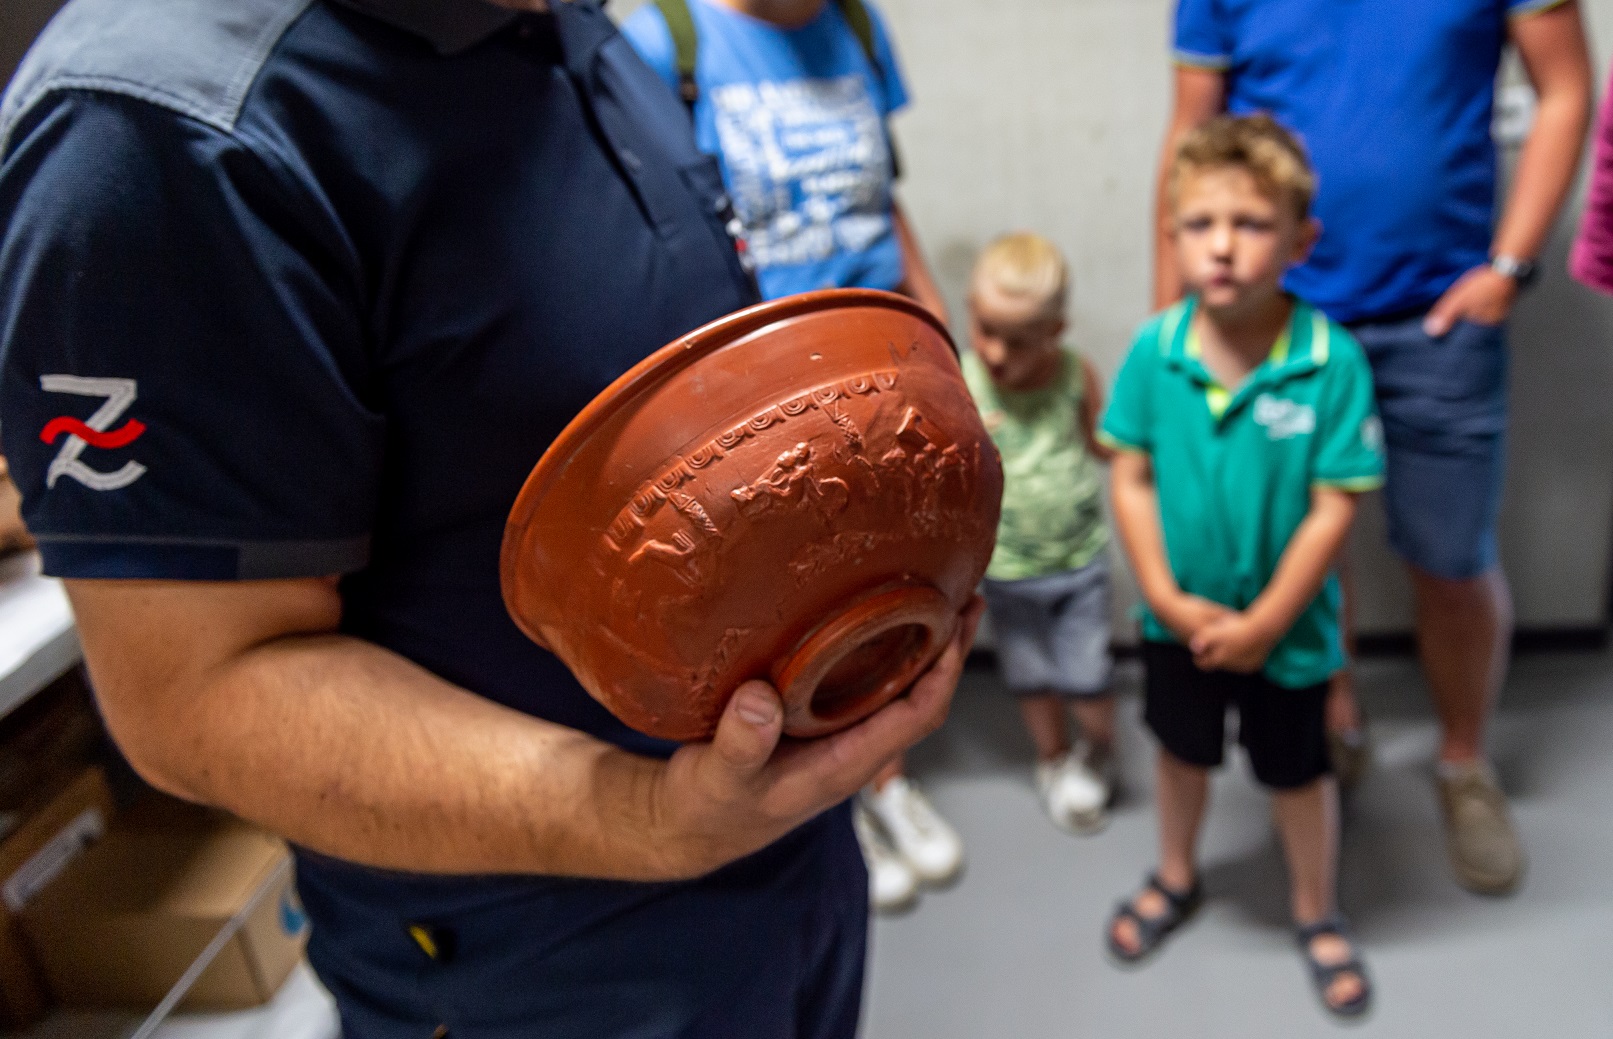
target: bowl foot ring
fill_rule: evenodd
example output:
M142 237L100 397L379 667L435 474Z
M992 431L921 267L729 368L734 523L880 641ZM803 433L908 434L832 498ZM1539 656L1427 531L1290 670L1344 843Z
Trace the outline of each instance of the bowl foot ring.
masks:
M955 630L957 613L942 593L928 584L911 584L882 590L858 600L820 624L772 674L786 708L785 733L793 737L812 738L846 728L867 717L906 691L939 655Z

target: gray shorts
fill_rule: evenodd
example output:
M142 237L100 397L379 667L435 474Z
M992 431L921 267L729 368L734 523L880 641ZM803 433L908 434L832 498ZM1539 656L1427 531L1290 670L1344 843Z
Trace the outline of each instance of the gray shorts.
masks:
M1080 569L1016 581L985 580L982 590L989 607L999 669L1005 683L1016 695L1048 691L1075 698L1107 694L1112 674L1109 571L1107 559L1102 556Z

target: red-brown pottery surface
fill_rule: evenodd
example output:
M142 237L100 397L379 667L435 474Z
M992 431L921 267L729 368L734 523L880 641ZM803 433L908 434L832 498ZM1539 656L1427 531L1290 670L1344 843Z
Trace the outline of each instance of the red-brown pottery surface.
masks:
M560 656L593 696L635 730L678 741L709 737L733 689L751 677L773 681L785 696L787 732L812 737L850 725L900 694L938 654L985 569L994 541L1002 489L1001 465L965 387L947 333L925 310L900 296L864 290L830 290L761 304L706 326L660 350L614 383L561 434L529 476L507 523L500 567L506 606L525 633Z

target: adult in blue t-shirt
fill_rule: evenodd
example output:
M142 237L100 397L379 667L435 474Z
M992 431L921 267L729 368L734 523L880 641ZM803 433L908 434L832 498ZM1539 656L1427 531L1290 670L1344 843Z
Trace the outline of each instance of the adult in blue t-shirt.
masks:
M860 39L838 0L685 0L696 43L691 112L698 147L717 158L739 222L737 228L766 298L827 288L866 287L909 294L946 321L944 304L893 192L897 161L886 121L909 101L902 75L882 20L870 4L855 5L869 20L868 40ZM958 873L963 861L962 841L916 784L906 779L899 758L878 775L860 803L858 822L876 909L909 905L922 882L945 883ZM671 89L682 92L674 37L659 5L647 4L627 19L622 32Z
M901 291L940 311L940 296L894 194L895 156L888 134L888 118L909 103L905 83L883 21L872 7L866 7L872 30L872 61L838 4L829 0L786 0L785 4L746 0L686 0L697 42L696 99L691 111L698 147L719 160L764 297L771 298L823 288L860 287ZM621 30L641 56L675 91L680 87L673 39L660 9L649 3L626 20Z
M1502 490L1507 361L1503 328L1517 294L1527 282L1577 168L1591 103L1591 77L1577 2L1565 0L1177 0L1175 105L1161 173L1182 133L1222 112L1269 111L1303 137L1320 178L1315 209L1324 231L1311 259L1291 275L1289 289L1352 328L1373 366L1387 449L1385 501L1391 545L1407 564L1415 591L1418 636L1426 674L1443 727L1439 784L1453 866L1465 886L1490 893L1511 890L1521 874L1524 859L1484 752L1485 726L1504 674L1511 622L1510 596L1498 560L1496 524ZM1497 157L1491 134L1495 80L1507 41L1516 44L1539 98L1538 115L1522 151L1510 197L1496 220ZM1359 727L1346 675L1332 704L1336 730ZM1167 264L1156 262L1156 304L1179 296L1180 282ZM1161 243L1171 232L1160 219Z
M907 698L843 734L775 756L783 712L771 687L751 682L736 693L712 742L676 747L629 730L589 697L561 663L518 631L501 601L498 558L504 521L527 474L552 439L610 382L666 342L758 298L726 228L719 171L694 145L685 115L593 2L440 0L71 0L30 52L0 107L0 433L48 572L66 579L100 706L131 763L159 787L254 820L293 841L313 967L336 998L346 1039L853 1037L860 1008L867 888L846 799L893 754L941 721L963 651L954 644Z

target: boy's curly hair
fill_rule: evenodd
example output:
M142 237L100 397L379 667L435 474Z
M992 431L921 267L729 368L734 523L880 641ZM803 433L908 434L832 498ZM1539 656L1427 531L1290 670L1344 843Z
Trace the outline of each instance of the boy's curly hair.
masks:
M1183 136L1176 149L1169 177L1169 196L1174 209L1183 172L1232 167L1247 170L1267 198L1290 201L1299 220L1308 218L1316 187L1316 177L1305 149L1296 136L1267 112L1242 116L1221 115Z

